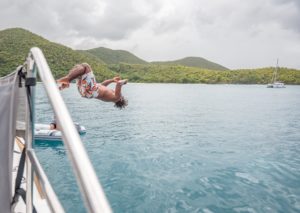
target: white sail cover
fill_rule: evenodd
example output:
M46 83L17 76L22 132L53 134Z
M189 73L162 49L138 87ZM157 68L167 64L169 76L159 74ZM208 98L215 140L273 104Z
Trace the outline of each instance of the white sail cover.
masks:
M17 70L9 75L4 77L0 78L0 208L1 208L0 212L11 212L11 208L10 206L12 198L12 167L13 151L14 141L16 129L16 122L18 91L18 77Z

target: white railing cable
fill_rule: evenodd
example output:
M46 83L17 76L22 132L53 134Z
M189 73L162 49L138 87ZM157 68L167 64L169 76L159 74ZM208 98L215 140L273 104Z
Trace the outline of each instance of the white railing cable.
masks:
M64 143L80 189L87 209L90 212L112 212L104 192L100 184L80 138L65 104L61 96L46 60L42 52L39 48L35 47L30 50L30 57L34 62L38 71L40 78L44 85L47 94L57 119L61 127L61 130L63 135ZM33 72L33 70L27 70L27 72Z

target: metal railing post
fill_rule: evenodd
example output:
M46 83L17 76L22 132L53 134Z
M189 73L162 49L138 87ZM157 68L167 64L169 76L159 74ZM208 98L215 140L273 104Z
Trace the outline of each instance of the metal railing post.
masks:
M28 213L32 213L33 211L33 172L31 162L28 156L26 154L26 212ZM30 119L34 117L31 113L35 110L29 107L33 107L34 106L30 106L29 101L33 101L32 97L28 97L30 98L26 98L26 134L25 132L26 138L25 142L26 140L25 146L27 150L31 150L32 149L33 131L33 121ZM27 68L26 66L27 72L28 77L33 77L34 75L32 66L33 66L32 62L28 56L27 61ZM28 99L31 98L31 100ZM25 88L26 90L26 85Z
M39 48L35 47L30 50L30 52L39 73L40 78L44 84L45 88L47 94L58 121L61 125L62 132L63 136L63 141L74 172L87 209L90 212L112 212L112 211L97 177L83 145L69 113L65 104L60 94L54 79L51 73L50 69L42 52Z

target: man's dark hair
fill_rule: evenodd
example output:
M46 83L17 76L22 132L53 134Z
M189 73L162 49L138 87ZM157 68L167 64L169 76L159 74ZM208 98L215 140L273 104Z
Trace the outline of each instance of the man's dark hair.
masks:
M121 110L121 109L125 108L128 104L127 98L126 100L123 96L122 96L119 101L115 102L115 105L114 106L119 109Z

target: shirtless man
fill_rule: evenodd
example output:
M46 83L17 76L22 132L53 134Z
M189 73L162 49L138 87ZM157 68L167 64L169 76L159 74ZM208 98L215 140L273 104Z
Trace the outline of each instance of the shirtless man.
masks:
M61 90L69 87L70 82L75 79L76 79L77 88L82 97L89 98L95 98L107 102L111 102L115 103L115 107L122 109L127 106L128 102L122 95L121 92L122 85L126 84L128 80L121 80L120 77L115 77L111 79L106 80L100 84L96 83L95 77L89 64L84 63L74 66L69 72L69 74L57 80L58 84L60 85L59 88ZM107 86L115 81L116 85L115 90L108 88Z

